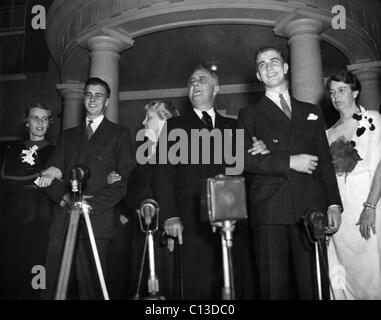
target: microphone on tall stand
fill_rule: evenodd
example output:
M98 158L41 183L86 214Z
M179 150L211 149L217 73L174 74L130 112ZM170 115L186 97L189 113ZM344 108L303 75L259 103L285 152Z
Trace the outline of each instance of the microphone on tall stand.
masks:
M148 291L149 295L144 299L153 300L161 300L166 299L159 294L159 282L158 277L156 273L155 266L155 257L154 248L153 233L158 230L159 213L160 209L158 204L155 200L151 199L146 199L141 203L140 207L137 211L139 218L140 226L142 231L146 233L146 246L148 246L148 260L149 265L148 286ZM142 276L142 268L141 268L138 285L138 289L134 299L138 299L139 295L141 278ZM152 224L154 216L156 216L156 223ZM142 266L144 263L145 249L143 255ZM144 219L145 227L144 229L142 220L143 220Z
M308 208L301 217L301 221L305 228L308 237L310 242L314 243L315 249L316 272L317 276L318 284L318 294L319 300L323 300L322 281L325 274L321 273L319 251L320 250L322 261L322 265L326 274L325 277L329 283L332 296L335 301L335 297L334 292L328 276L328 272L327 261L325 261L325 255L323 249L326 245L325 241L326 235L325 230L328 223L327 219L327 215L317 209L313 208Z
M144 220L147 227L149 227L150 226L155 215L157 215L159 211L159 206L157 202L155 200L151 199L147 199L143 201L140 206L140 216L145 219Z

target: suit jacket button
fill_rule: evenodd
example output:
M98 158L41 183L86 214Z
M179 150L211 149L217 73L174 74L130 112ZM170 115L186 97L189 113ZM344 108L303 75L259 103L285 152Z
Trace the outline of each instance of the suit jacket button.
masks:
M276 139L271 140L275 143L278 143L278 140Z

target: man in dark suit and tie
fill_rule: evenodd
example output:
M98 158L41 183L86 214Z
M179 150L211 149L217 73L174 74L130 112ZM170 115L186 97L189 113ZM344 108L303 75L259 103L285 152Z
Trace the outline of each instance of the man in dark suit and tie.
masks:
M286 76L289 67L280 51L273 47L265 47L258 50L255 57L256 61L257 77L265 86L265 96L254 106L240 109L237 127L245 130L245 149L250 149L253 136L264 141L270 153L253 155L245 152L245 170L253 175L249 194L250 210L250 222L253 232L253 242L259 277L259 289L261 299L318 299L318 286L314 246L307 238L307 234L299 222L302 215L309 209L316 209L327 214L328 221L327 232L332 233L337 231L341 222L341 202L324 128L322 114L317 106L299 101L290 96L287 85ZM322 288L325 293L328 288Z
M89 168L90 174L83 188L84 197L93 210L90 214L90 218L104 275L105 263L109 245L113 236L113 228L116 217L115 206L126 194L127 179L134 164L134 155L128 128L113 123L106 119L104 113L109 103L110 89L106 82L98 78L89 78L85 85L85 99L86 119L80 126L66 130L62 134L49 162L51 166L41 178L39 183L40 187L47 187L47 193L56 203L52 217L49 234L50 238L46 264L47 290L41 294L43 298L49 299L54 298L65 239L65 235L68 225L71 202L70 195L70 185L71 169L76 165L85 165ZM103 297L95 266L86 225L81 223L72 271L72 277L76 290L75 297L82 299L102 299ZM118 172L122 178L112 184L107 184L107 175L113 171Z
M221 240L219 234L213 233L210 223L201 221L200 205L201 185L202 180L221 174L225 174L226 163L218 163L214 161L213 149L213 142L208 150L201 147L197 163L191 161L192 154L191 137L191 131L196 129L208 131L221 130L223 136L223 130L233 131L236 126L236 120L221 116L214 108L214 101L219 89L217 75L208 69L201 67L195 70L189 78L188 87L188 95L193 107L180 117L175 117L167 120L167 130L163 129L161 133L168 132L168 136L173 129L182 129L188 138L187 155L184 163L172 164L161 164L155 169L154 178L154 195L160 206L164 228L167 234L173 237L177 237L182 246L183 253L184 299L220 299L223 284L222 273ZM201 163L205 152L209 153L211 159L210 164ZM174 142L168 141L168 149ZM223 148L220 148L223 158ZM161 136L159 143L163 140Z

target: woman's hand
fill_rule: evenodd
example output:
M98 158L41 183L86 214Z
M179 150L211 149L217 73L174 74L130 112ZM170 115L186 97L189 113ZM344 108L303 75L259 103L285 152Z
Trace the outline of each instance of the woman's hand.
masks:
M121 180L121 175L120 175L114 171L110 173L107 177L107 182L108 184L112 184L116 182Z
M360 217L356 225L360 225L359 230L362 237L367 240L371 237L371 230L375 235L376 233L376 229L375 225L376 213L375 208L371 208L365 207L362 211L360 215Z
M47 174L45 174L38 178L37 178L35 183L36 183L39 188L45 188L50 186L55 178L55 176L49 173Z
M50 174L48 175L50 175L57 179L62 179L62 174L61 170L53 166L50 167L40 172L42 176Z

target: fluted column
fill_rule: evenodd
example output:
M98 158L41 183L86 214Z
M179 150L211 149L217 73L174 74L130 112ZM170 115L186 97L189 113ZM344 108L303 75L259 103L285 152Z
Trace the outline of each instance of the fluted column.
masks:
M84 113L84 108L83 104L84 100L84 89L83 91L84 84L78 81L69 81L64 83L56 85L57 89L59 92L63 100L62 123L61 131L77 126L81 123Z
M347 66L347 69L355 74L359 80L361 84L361 91L359 99L359 103L366 109L374 109L380 111L381 101L381 61L372 61L366 62L353 64Z
M319 20L297 16L290 14L278 21L274 30L277 35L287 37L290 48L290 57L291 87L293 96L299 100L319 104L324 95L324 88L323 71L320 44L320 34L324 29L324 24Z
M116 123L118 122L119 83L119 66L120 52L132 46L134 42L131 38L117 31L108 29L103 31L102 34L91 37L87 41L87 46L90 51L90 60L91 58L89 76L92 77L98 77L105 81L110 85L111 93L109 104L105 114L108 119Z

